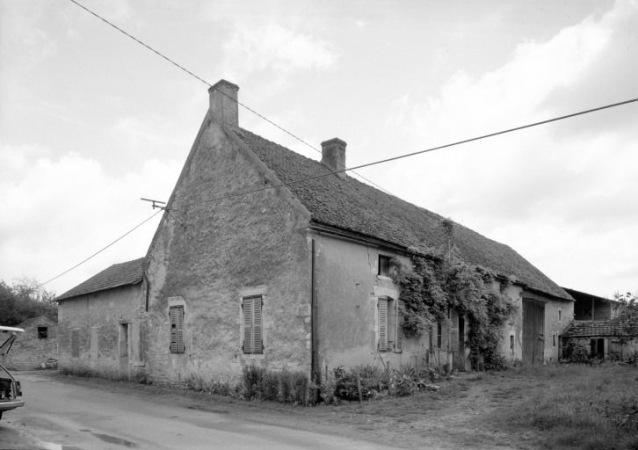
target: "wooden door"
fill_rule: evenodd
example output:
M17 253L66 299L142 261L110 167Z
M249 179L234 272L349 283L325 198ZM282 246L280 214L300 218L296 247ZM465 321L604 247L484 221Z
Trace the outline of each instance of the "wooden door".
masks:
M523 299L523 355L523 362L530 363L534 363L543 362L544 356L544 334L545 306L542 302L530 299Z

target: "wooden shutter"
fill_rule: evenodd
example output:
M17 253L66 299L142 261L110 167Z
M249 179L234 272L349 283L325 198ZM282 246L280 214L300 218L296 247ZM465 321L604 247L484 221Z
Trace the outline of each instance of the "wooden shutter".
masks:
M401 301L396 301L396 329L395 334L396 332L396 336L395 351L402 352L403 336L402 327L403 319L402 306Z
M242 305L244 329L243 342L243 350L245 354L263 354L263 339L262 300L261 296L244 297Z
M261 296L253 298L253 354L263 354L262 327L262 300Z
M379 338L378 347L380 351L387 351L388 347L388 302L387 298L379 298L378 301L379 323Z
M252 307L253 303L251 299L245 298L242 303L243 315L244 326L243 347L243 352L246 354L253 354L252 337L252 315L253 317Z
M185 353L184 332L184 306L174 306L169 308L170 326L171 326L170 333L170 353Z

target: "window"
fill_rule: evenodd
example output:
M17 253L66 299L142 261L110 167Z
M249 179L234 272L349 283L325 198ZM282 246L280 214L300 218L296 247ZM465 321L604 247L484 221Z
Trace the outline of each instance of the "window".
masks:
M562 310L559 309L558 312L558 321L560 322L562 319Z
M514 352L514 344L515 342L514 335L510 335L510 350L513 354Z
M379 255L378 262L378 275L390 277L390 261L392 259L388 256L384 255Z
M553 347L556 347L556 334L553 334L552 337Z
M440 321L438 322L437 323L437 348L441 349L442 347L442 325Z
M184 332L184 306L172 306L169 308L170 330L170 353L178 354L185 353Z
M38 327L37 330L39 339L47 339L48 337L48 327Z
M378 330L379 338L378 347L380 351L394 351L398 352L402 351L402 340L403 338L401 329L402 317L401 307L397 301L389 297L380 297L378 300L378 313L379 325Z
M263 342L263 303L261 294L253 296L244 297L242 301L242 307L244 331L243 336L243 354L263 354L264 347Z

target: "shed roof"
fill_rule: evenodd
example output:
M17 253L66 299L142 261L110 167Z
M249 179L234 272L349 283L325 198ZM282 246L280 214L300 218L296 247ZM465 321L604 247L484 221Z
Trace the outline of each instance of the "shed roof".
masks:
M351 177L340 178L329 174L330 170L320 162L305 157L241 128L233 128L236 134L293 193L311 214L314 222L372 237L408 249L427 254L436 253L436 248L444 248L446 237L441 224L444 217L374 188ZM561 299L573 300L570 295L510 247L485 237L457 223L455 228L455 243L462 259L469 263L489 268L504 276L513 276L521 283L533 289Z
M141 282L144 274L143 265L145 258L142 257L134 260L113 265L85 281L72 289L57 297L58 301L70 299L70 298L105 290L130 285L134 285Z
M620 303L618 301L598 296L588 293L571 289L566 287L562 287L565 291L571 295L576 301L589 301L594 300L615 305Z

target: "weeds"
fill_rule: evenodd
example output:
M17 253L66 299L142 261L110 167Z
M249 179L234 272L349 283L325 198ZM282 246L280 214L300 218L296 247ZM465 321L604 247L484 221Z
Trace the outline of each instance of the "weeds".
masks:
M304 405L310 404L310 394L309 396L310 384L309 379L306 373L299 371L294 372L285 370L283 371L269 371L264 368L253 366L246 366L243 372L243 379L244 395L247 400L267 400Z
M638 449L638 380L635 368L611 364L589 366L579 365L561 366L535 366L511 370L505 374L505 378L511 377L529 383L527 387L517 386L525 395L522 401L517 403L516 408L496 411L490 420L496 419L503 426L517 431L521 428L529 428L541 431L546 446L555 449ZM546 381L541 386L532 384L540 379Z

